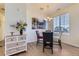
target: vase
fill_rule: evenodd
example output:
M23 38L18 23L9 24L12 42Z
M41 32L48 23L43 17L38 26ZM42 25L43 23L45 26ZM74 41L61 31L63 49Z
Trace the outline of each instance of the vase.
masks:
M23 30L21 28L20 33L20 35L23 35Z
M11 32L11 36L13 36L13 33L15 32Z

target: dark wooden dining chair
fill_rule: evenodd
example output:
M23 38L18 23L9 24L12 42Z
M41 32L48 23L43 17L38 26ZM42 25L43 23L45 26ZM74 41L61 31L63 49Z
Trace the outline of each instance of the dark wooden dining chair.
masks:
M53 54L53 32L43 32L43 51L44 53L44 48L48 48L48 45L51 50Z
M37 39L37 46L40 42L40 41L44 42L43 41L43 36L40 36L39 31L36 31ZM41 39L42 39L42 40L41 40Z

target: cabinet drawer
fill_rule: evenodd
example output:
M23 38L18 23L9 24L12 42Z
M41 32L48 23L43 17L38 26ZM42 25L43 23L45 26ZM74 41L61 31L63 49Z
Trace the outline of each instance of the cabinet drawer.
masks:
M10 42L17 41L17 38L15 37L6 37L6 42Z
M17 47L17 43L12 43L10 44L6 44L6 48L9 49L10 48Z
M11 49L10 49L6 51L6 55L11 55L17 53L17 49L15 48Z
M18 47L18 51L22 51L26 50L26 46L20 46L22 47Z
M21 46L26 44L26 41L21 41L23 42L18 42L18 46Z
M25 40L26 40L26 37L24 36L19 36L18 39L18 41Z

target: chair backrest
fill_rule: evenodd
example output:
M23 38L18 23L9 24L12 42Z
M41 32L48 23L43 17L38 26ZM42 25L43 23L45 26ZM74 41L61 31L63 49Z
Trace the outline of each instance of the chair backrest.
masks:
M46 32L51 32L51 30L46 30Z
M43 43L48 42L52 43L53 41L53 32L43 32Z

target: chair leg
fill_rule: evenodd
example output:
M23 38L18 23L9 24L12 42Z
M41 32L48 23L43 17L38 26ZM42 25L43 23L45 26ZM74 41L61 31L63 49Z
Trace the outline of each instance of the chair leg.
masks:
M51 47L52 55L53 53L53 47Z
M38 45L39 41L37 38L37 44L35 45Z
M50 44L52 55L53 53L53 44Z
M44 44L43 46L43 53L44 51Z
M61 40L58 40L59 45L62 50Z

